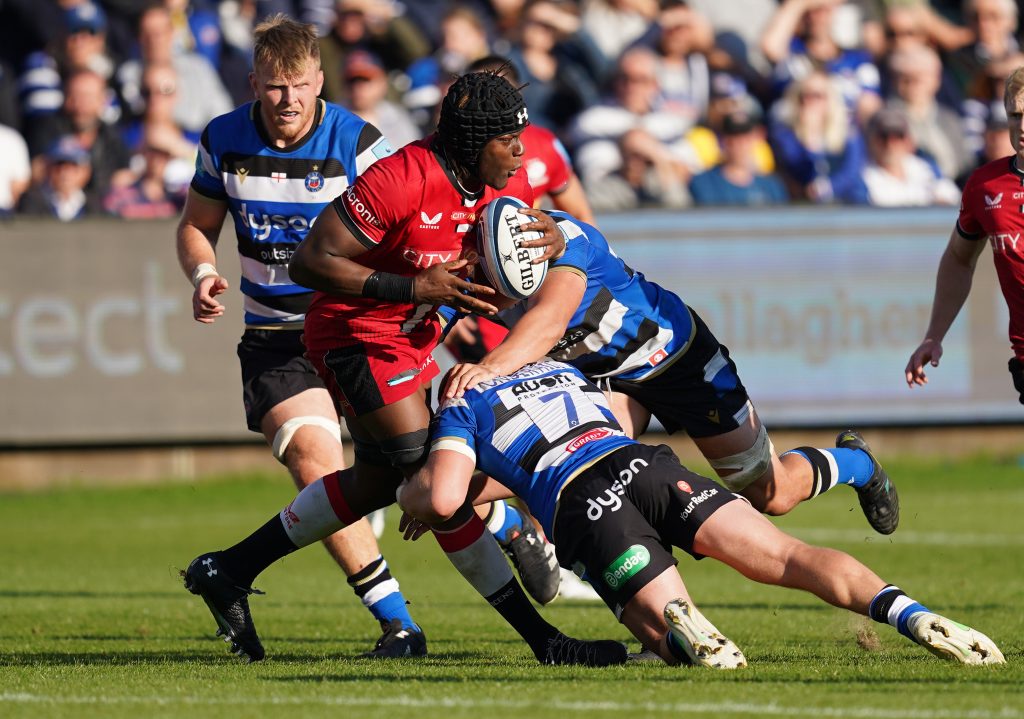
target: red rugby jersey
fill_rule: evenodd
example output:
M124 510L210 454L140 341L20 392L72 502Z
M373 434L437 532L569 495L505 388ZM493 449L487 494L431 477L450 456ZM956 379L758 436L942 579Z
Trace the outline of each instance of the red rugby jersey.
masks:
M991 162L974 171L965 185L957 227L958 233L966 239L976 241L988 240L993 250L993 258L1002 292L1009 308L1009 339L1016 357L1024 362L1024 173L1016 167L1010 156Z
M478 196L464 192L441 155L432 148L434 135L407 145L392 155L377 161L331 204L341 219L368 250L352 260L370 269L411 276L432 265L460 258L464 238L474 227L477 210L497 196L514 196L532 205L534 194L522 170L516 173L501 192L487 186ZM310 350L324 350L358 341L385 342L393 341L422 348L433 348L441 332L435 306L387 302L359 297L332 295L316 292L305 317L305 341Z
M556 194L564 190L570 179L572 171L568 155L562 144L552 132L534 124L529 124L522 133L521 140L524 146L523 166L526 171L529 182L537 198L547 194Z

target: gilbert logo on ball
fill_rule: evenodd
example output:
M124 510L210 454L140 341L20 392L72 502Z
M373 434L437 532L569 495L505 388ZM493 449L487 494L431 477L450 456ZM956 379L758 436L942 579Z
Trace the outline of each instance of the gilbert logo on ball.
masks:
M536 231L521 231L521 225L533 221L529 215L520 214L519 209L529 207L519 199L511 197L500 197L490 202L484 209L479 220L478 242L481 258L480 265L486 277L498 292L513 299L525 299L537 291L546 276L548 263L533 264L533 260L543 255L543 248L521 248L522 242L541 238L541 233Z

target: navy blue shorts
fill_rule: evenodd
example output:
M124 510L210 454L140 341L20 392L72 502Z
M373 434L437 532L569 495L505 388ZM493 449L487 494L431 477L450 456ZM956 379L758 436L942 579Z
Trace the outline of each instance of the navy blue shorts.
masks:
M236 349L240 361L243 386L243 398L247 425L250 430L262 433L260 425L263 418L269 410L281 402L309 389L326 388L312 364L306 359L301 330L268 330L246 329Z

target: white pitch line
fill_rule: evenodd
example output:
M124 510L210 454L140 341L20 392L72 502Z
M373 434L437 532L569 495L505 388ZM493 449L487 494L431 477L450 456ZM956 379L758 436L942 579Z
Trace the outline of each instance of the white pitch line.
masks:
M596 701L592 702L551 700L528 702L503 699L503 706L527 710L540 708L583 713L599 711L623 713L746 714L757 716L799 716L860 719L1021 719L1021 712L1011 707L1002 707L996 710L979 710L957 711L872 707L856 708L789 706L776 703L762 704L734 702L669 703ZM247 695L233 698L219 697L177 697L157 696L111 697L99 695L60 696L25 693L2 693L0 703L23 704L112 705L147 704L163 706L191 705L202 706L294 706L311 705L334 706L395 707L419 709L468 709L493 710L493 702L489 700L454 698L423 699L396 697L363 698L347 696L276 697L260 698Z
M937 531L935 532L906 530L897 530L894 534L887 536L878 535L868 530L841 530L825 528L782 527L783 530L803 540L826 543L855 543L907 545L932 545L970 547L991 547L1024 546L1024 533L1006 534Z

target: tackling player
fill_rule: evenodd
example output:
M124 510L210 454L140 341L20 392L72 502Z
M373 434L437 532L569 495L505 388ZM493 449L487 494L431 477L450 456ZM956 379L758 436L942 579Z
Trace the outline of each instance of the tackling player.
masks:
M986 164L973 172L963 190L960 214L938 268L934 300L929 324L922 342L912 354L905 369L905 377L909 387L927 384L925 365L937 367L943 353L942 341L969 295L976 264L987 243L992 245L994 262L1001 289L1009 310L1009 339L1014 356L1009 360L1008 367L1020 401L1024 405L1024 238L1024 203L1021 199L1024 175L1024 68L1020 66L1006 79L1004 96L1010 140L1016 154Z
M494 290L467 282L453 273L465 271L462 247L480 206L502 193L533 198L520 167L523 150L519 137L529 118L519 91L495 73L470 73L456 80L443 101L437 133L375 163L326 208L289 263L292 280L318 291L305 317L306 351L345 417L355 445L355 469L330 474L303 489L292 503L253 534L230 549L198 556L186 572L204 583L209 571L237 567L231 593L218 586L203 594L216 615L225 618L242 649L259 644L246 601L253 577L276 560L394 501L396 488L425 458L429 418L426 389L437 372L431 354L442 331L437 306L443 302L468 311L493 314L496 307L465 292L488 296ZM585 642L567 637L541 618L512 574L508 562L478 516L467 506L433 531L441 547L464 576L528 643L538 660L544 663L601 665L625 662L625 649L617 642ZM548 246L541 261L564 249L564 238L552 219L540 211L523 209L535 219L522 227L544 233L542 237L523 246Z
M666 661L732 669L746 663L741 651L700 614L687 594L669 546L676 546L699 559L706 555L724 562L754 581L805 590L827 602L889 624L936 655L968 664L997 664L1005 662L997 646L986 635L934 613L845 553L806 544L782 532L749 505L708 479L684 469L668 446L646 446L629 438L616 421L604 393L575 368L559 362L547 361L525 366L516 373L480 382L463 397L444 401L433 424L428 462L399 491L399 504L410 516L427 523L439 523L458 511L477 490L472 480L478 467L525 500L555 544L560 563L586 575L611 610L642 644ZM418 536L418 527L402 517L407 536Z
M730 490L742 494L759 510L776 516L786 513L802 501L821 494L840 483L854 486L871 527L886 535L897 529L899 506L895 488L857 431L840 433L836 448L800 447L778 456L727 352L695 312L676 295L647 280L615 255L598 229L563 213L552 212L568 241L565 254L551 265L546 281L530 299L500 316L513 327L506 339L476 364L458 364L449 374L441 396L452 399L482 381L510 373L546 355L570 363L609 392L617 419L630 437L642 435L654 414L669 433L684 429Z
M219 297L229 286L215 267L217 241L227 214L231 215L241 263L246 327L238 346L248 428L264 435L276 459L286 466L299 489L344 466L338 413L314 368L303 356L302 325L312 292L290 281L286 263L323 208L373 162L393 152L378 130L344 109L317 99L323 81L315 29L278 14L255 28L254 69L249 78L256 100L212 121L203 133L195 175L176 237L180 265L194 286L193 307L195 320L209 325L225 313ZM426 639L407 611L406 602L365 521L324 539L326 549L345 572L355 593L381 625L384 634L367 656L425 656ZM244 578L244 571L229 567L236 579ZM250 657L259 658L263 649L250 648Z

